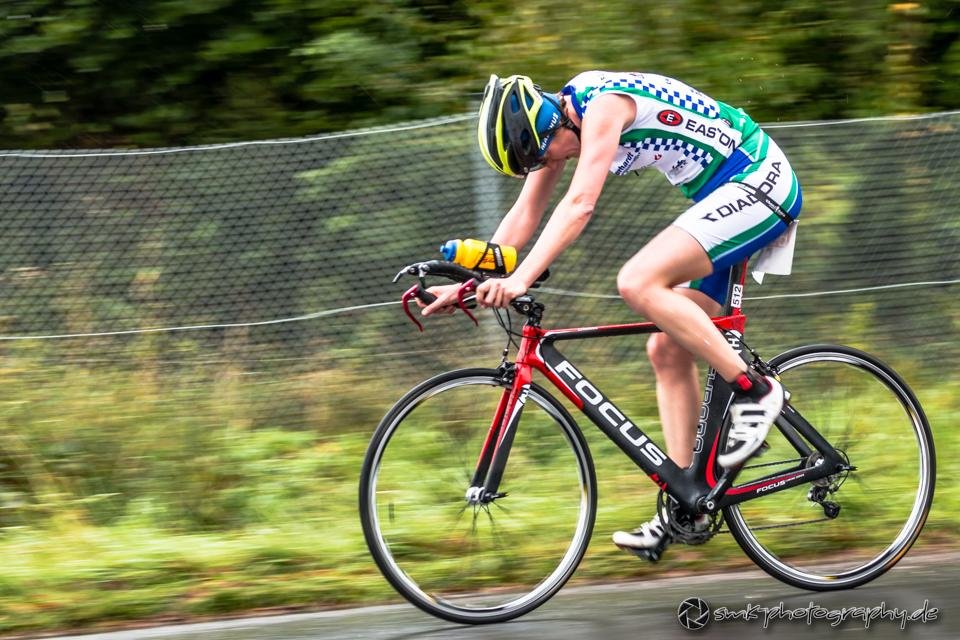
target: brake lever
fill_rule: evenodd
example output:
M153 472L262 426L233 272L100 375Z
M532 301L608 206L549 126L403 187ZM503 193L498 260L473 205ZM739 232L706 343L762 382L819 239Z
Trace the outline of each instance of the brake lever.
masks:
M419 331L423 332L424 328L420 321L419 322L409 308L409 302L415 297L417 297L417 291L420 287L420 284L415 284L405 291L401 298L401 301L404 311L411 321L417 326ZM403 271L398 275L403 275Z
M437 297L426 290L424 279L439 267L448 268L456 265L449 265L435 261L414 263L403 268L397 273L392 281L396 282L406 275L418 276L419 283L412 286L404 292L401 298L401 302L404 311L408 317L417 327L420 332L424 332L424 326L411 311L409 306L411 299L416 298L428 305L436 301ZM466 304L476 299L470 295L474 293L480 281L475 277L463 283L457 290L457 306L479 327L479 323ZM462 274L468 270L456 267Z
M465 303L465 295L476 292L478 282L473 278L462 284L458 289L457 294L458 307L474 322L475 326L479 326L478 319L470 312Z

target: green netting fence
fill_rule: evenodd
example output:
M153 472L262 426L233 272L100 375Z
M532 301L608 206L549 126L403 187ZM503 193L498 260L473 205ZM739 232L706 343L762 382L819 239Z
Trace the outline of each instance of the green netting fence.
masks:
M314 433L320 440L346 432L367 433L404 387L453 365L497 364L505 338L487 311L477 329L461 315L432 319L421 335L401 312L392 276L409 261L436 257L439 243L454 237L489 237L521 186L490 171L475 150L474 116L466 115L393 127L300 139L136 151L0 152L0 403L1 525L33 519L48 495L80 501L96 521L111 521L157 491L153 478L163 477L180 510L202 526L230 526L229 508L211 512L184 488L193 467L231 461L202 457L224 433L268 429ZM960 360L960 229L958 171L960 113L912 117L782 124L765 127L790 157L805 191L793 275L747 286L748 343L769 357L788 346L817 341L848 343L866 348L900 368L916 388L947 383ZM554 264L552 279L537 297L547 304L546 325L582 325L634 320L616 293L615 275L622 264L687 205L658 173L610 179L586 234ZM651 389L642 338L584 342L570 353L586 369L613 364Z

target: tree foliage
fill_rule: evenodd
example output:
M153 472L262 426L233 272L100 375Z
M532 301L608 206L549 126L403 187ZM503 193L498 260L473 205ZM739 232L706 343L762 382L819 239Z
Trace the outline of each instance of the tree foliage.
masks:
M700 0L606 0L588 8L571 0L485 0L438 3L423 0L175 0L19 0L0 7L0 74L5 80L0 102L0 139L4 147L34 148L166 145L291 136L460 112L471 109L488 73L525 73L552 89L582 69L599 68L655 71L678 77L766 121L843 117L949 109L960 105L960 4L955 0L886 3L881 2L798 0L788 3L757 0L717 3Z

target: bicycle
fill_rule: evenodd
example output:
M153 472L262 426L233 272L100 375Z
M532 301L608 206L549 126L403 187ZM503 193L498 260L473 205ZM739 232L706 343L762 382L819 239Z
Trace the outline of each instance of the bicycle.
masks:
M510 304L526 320L519 334L497 313L509 341L497 369L459 369L435 376L413 388L386 413L371 439L360 477L360 512L364 535L373 558L390 584L411 603L431 614L453 622L475 624L506 621L529 612L552 597L573 574L588 547L597 511L597 482L593 461L581 430L564 406L531 378L537 370L659 486L657 506L675 543L702 544L720 532L723 523L748 557L770 575L794 587L818 591L852 588L871 581L893 567L915 542L929 513L935 482L935 453L930 428L918 400L900 376L881 361L857 349L830 344L797 347L766 361L742 341L746 320L741 308L746 276L746 261L732 271L724 313L712 321L745 360L764 374L778 376L791 395L760 452L737 468L726 470L715 464L719 448L724 441L732 389L712 370L708 370L692 465L681 469L555 346L562 341L658 332L651 322L577 328L542 329L545 306L528 293ZM472 317L465 303L484 275L440 260L412 264L400 272L420 278L403 296L404 310L414 295L429 303L425 277L440 276L460 283L459 306ZM697 514L710 516L706 530L692 524ZM642 554L651 561L658 560L664 546ZM507 359L511 341L518 350L514 362Z

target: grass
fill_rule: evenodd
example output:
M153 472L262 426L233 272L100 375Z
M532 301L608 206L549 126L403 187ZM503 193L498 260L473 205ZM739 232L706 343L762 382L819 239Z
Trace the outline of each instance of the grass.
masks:
M159 375L146 368L131 371L92 369L72 364L48 365L29 353L0 360L0 378L7 392L0 402L0 547L0 632L8 634L75 628L91 629L145 619L161 621L278 608L312 608L397 600L397 596L375 568L363 541L357 514L357 485L362 458L373 426L409 379L387 386L356 371L322 368L324 374L284 372L246 379L230 368ZM612 530L634 526L651 517L656 493L654 485L585 419L578 417L594 455L599 483L599 505L594 540L574 579L581 581L618 579L749 564L730 536L720 535L704 547L672 547L662 563L652 567L617 550L608 540ZM463 586L464 574L451 549L462 548L463 531L445 530L443 503L430 504L436 482L449 480L435 464L449 458L475 425L488 414L478 402L466 398L458 410L423 409L420 431L398 445L405 453L381 480L404 490L419 510L396 525L409 554L440 584ZM510 461L527 482L514 485L513 506L517 524L510 529L512 556L489 554L471 570L482 586L503 572L518 584L537 576L563 540L550 534L566 516L547 489L562 481L570 487L571 469L560 456L547 455L563 443L536 418L533 410ZM938 451L940 484L919 549L955 545L960 503L960 488L948 479L960 475L960 382L926 377L928 383L919 395L933 425ZM621 369L616 380L596 380L630 416L647 426L656 423L656 410L639 364L637 370ZM857 397L861 419L854 427L868 447L862 454L882 464L894 462L892 440L880 438L880 396ZM869 531L856 526L837 530L821 546L846 551L871 542ZM882 486L873 510L894 510L899 503L889 487ZM756 503L783 513L790 510L773 499Z

